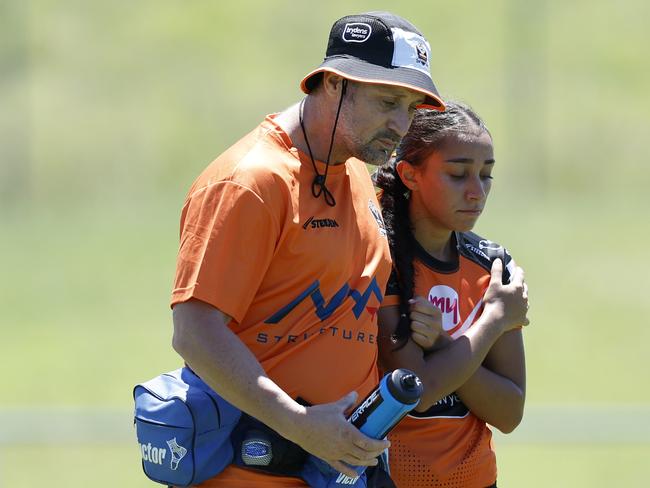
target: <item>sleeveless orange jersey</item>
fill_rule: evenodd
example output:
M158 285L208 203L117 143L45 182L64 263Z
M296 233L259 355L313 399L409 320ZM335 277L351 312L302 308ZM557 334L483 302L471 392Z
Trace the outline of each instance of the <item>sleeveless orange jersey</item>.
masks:
M472 414L456 394L452 393L439 401L426 412L413 412L400 422L389 436L391 443L389 458L391 476L399 488L424 488L434 487L457 488L484 488L493 484L497 476L496 459L491 440L492 434L486 423ZM426 297L442 311L444 329L455 339L465 332L482 313L482 298L489 283L491 263L488 255L501 247L472 233L454 233L459 259L451 263L438 261L418 245L414 262L415 272L415 294ZM389 282L385 299L382 306L397 305L399 301L397 281L393 277ZM510 256L505 252L504 279L508 280L512 264Z
M332 402L355 389L362 399L378 383L377 360L377 322L376 315L390 271L390 255L378 203L367 169L361 161L354 159L328 169L326 184L337 202L333 208L322 197L314 198L311 188L315 173L310 159L293 147L288 136L269 115L264 122L214 161L193 184L182 211L180 243L172 305L195 298L210 304L233 318L229 326L254 354L270 377L293 398L299 397L312 404ZM230 467L204 486L251 487L305 486L300 480L265 475ZM325 172L325 163L317 162L320 174Z

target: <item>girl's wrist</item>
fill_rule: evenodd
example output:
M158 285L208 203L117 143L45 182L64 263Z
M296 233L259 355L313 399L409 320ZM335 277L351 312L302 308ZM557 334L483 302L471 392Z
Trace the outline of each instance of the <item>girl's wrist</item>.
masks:
M485 320L486 326L488 323L492 327L497 327L503 331L504 331L507 326L503 305L491 302L486 304L481 318Z

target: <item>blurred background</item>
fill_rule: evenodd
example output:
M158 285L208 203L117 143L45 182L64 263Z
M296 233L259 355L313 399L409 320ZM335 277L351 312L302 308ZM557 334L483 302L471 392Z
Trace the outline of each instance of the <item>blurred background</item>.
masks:
M432 76L442 95L470 103L486 121L494 136L497 165L490 203L476 231L505 245L525 269L530 288L532 325L526 330L528 393L525 419L511 436L496 435L500 487L647 486L650 473L650 332L649 204L650 68L650 3L639 0L612 2L602 0L386 1L205 1L155 0L95 2L76 0L1 0L0 5L0 352L4 373L0 380L0 487L154 486L143 476L132 424L132 386L182 364L171 348L172 323L168 304L175 265L180 210L190 183L214 157L271 113L300 100L299 79L322 61L331 24L340 16L370 10L391 10L414 22L432 44Z

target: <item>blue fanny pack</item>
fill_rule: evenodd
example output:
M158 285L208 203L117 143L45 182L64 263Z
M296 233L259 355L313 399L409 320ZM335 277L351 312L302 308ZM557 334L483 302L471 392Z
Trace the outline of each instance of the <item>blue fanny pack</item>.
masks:
M241 416L241 411L219 396L187 367L161 375L147 382L135 386L133 393L135 402L134 422L142 456L143 471L151 480L168 485L189 486L207 480L222 471L233 459L233 449L230 437Z
M269 474L301 478L313 488L326 488L395 486L391 484L371 483L365 471L356 478L350 478L337 472L323 461L305 452L302 448L282 437L264 424L242 412L221 397L188 368L184 367L135 386L133 393L135 402L134 424L142 456L142 466L147 478L166 485L187 486L198 484L217 475L231 464ZM370 478L384 477L385 469L376 469Z

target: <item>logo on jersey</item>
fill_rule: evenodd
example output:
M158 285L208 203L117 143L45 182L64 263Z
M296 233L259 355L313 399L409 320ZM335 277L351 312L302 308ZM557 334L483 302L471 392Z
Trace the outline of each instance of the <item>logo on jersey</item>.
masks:
M468 250L484 259L489 260L489 258L487 254L480 249L476 247L472 244L470 243L466 243L465 246Z
M435 306L441 310L442 314L442 324L445 331L449 331L455 328L460 321L459 299L458 294L453 288L445 285L436 285L430 289L428 296L428 300Z
M316 219L311 215L305 222L302 226L306 231L309 228L313 229L322 228L336 228L340 226L335 219L331 219L327 218L323 219Z
M317 317L322 321L328 319L343 303L348 297L352 298L355 304L352 309L355 318L359 319L364 310L366 310L373 315L376 313L376 307L368 307L368 304L373 294L380 304L384 296L374 276L366 289L362 292L352 288L346 282L327 303L321 291L319 279L315 281L301 293L292 301L270 317L264 321L268 324L274 324L278 323L283 319L301 303L308 298L311 298Z
M369 24L363 23L347 23L344 28L342 39L346 42L354 42L361 43L366 41L370 36L372 32L372 28Z
M438 401L425 412L419 412L413 411L409 413L409 416L413 418L423 419L438 418L462 418L467 416L470 411L455 392L446 396Z
M375 219L379 228L379 232L381 236L385 237L387 234L384 222L381 213L377 207L371 199L369 199L368 204L369 209L372 215Z
M277 324L287 317L301 302L310 300L317 318L323 323L337 311L349 297L354 303L351 310L355 318L359 319L365 311L375 320L375 316L378 309L378 304L383 300L383 293L374 277L363 292L353 288L346 283L327 301L323 296L318 279L314 282L289 303L265 320L265 324ZM317 335L326 335L348 341L352 341L370 344L376 344L376 335L355 329L354 325L348 328L324 324L320 328L316 328L299 335L292 334L284 335L276 335L271 332L259 332L256 341L261 344L296 343L307 340ZM373 295L377 301L375 306L369 305Z
M497 243L484 239L482 239L479 243L479 248L484 251L490 252L491 251L497 251L501 249L501 246Z

